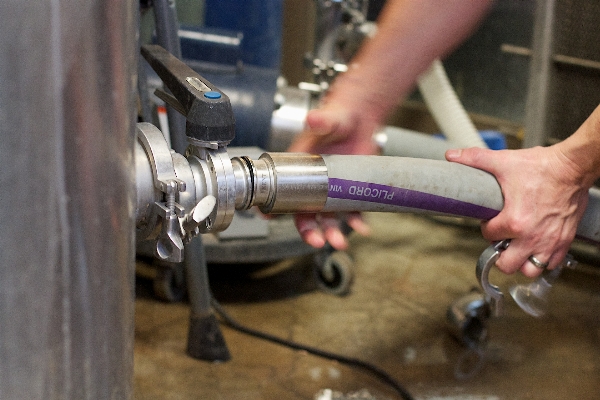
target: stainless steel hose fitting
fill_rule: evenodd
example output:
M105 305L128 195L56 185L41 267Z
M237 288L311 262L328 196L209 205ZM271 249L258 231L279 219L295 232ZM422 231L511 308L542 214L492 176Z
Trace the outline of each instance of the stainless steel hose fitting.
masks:
M328 187L328 179L327 168L322 156L300 153L263 153L257 161L246 157L236 157L232 159L232 163L236 180L236 209L247 209L256 205L264 213L319 212L323 207L327 199Z

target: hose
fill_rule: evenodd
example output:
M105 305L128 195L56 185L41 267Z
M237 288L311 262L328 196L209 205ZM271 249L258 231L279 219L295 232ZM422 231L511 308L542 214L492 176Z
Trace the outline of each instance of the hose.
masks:
M499 184L492 175L486 172L459 164L443 161L398 157L348 155L323 155L327 169L329 181L328 197L322 211L329 212L358 211L391 212L407 212L437 214L471 217L486 220L493 218L503 208L503 199Z
M459 147L475 147L488 148L480 136L457 96L447 76L443 66L440 60L436 59L428 70L418 78L418 87L427 105L438 125L449 141Z
M460 164L444 161L399 157L347 155L324 155L323 159L326 165L329 185L327 198L321 211L326 212L366 211L375 212L406 212L468 217L484 220L488 220L494 217L503 209L504 201L500 186L492 174ZM589 190L589 199L588 204L577 230L577 238L600 244L600 189L594 187Z
M381 150L381 155L388 156L406 157L421 158L439 160L445 160L445 152L450 149L461 147L455 143L426 134L402 128L391 126L386 126L381 131L374 135L374 141Z

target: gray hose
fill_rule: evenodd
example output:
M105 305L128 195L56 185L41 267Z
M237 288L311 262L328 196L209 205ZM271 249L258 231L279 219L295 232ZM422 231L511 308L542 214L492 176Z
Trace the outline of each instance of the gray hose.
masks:
M442 161L400 157L327 155L323 156L327 168L329 179L329 193L323 211L370 211L393 212L424 212L438 214L464 216L482 219L489 219L496 215L503 207L503 198L499 185L493 176L489 173L459 164Z
M391 126L386 126L381 131L374 135L374 141L381 150L382 155L387 156L422 158L440 160L445 160L445 152L450 149L462 147L452 142L426 134L402 128Z
M504 204L501 189L493 175L480 170L459 164L444 161L399 157L344 155L323 155L327 169L329 182L328 196L322 211L327 212L361 211L384 212L406 212L469 217L484 220L488 220L496 216L501 210ZM600 190L592 187L588 205L577 231L577 237L594 242L600 242Z

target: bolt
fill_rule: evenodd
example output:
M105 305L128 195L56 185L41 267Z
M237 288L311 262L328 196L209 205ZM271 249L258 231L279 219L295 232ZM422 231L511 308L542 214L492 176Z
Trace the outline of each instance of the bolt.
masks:
M166 207L171 211L175 211L176 200L177 186L177 182L173 180L168 180L167 184Z

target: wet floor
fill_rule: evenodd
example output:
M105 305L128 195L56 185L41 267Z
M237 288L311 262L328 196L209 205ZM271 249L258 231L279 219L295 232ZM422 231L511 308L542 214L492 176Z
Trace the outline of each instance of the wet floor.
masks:
M241 324L286 339L370 363L385 371L417 399L487 400L508 399L600 399L600 267L595 249L579 244L574 254L582 262L576 270L564 272L552 290L547 317L536 319L522 312L509 297L506 301L505 316L488 321L489 338L484 350L470 354L449 332L446 316L449 305L476 287L475 262L487 245L475 224L453 221L443 221L412 215L368 214L374 232L367 238L353 236L349 253L355 261L355 278L348 296L336 296L319 290L314 279L312 257L301 257L266 266L210 266L210 277L213 294L226 311ZM156 299L149 280L139 278L137 284L135 346L135 399L294 400L313 399L325 388L347 395L363 390L374 399L395 399L402 398L387 383L366 370L291 349L244 334L222 325L221 329L232 357L230 361L218 363L196 360L186 354L190 309L187 302L169 303ZM523 277L493 273L489 279L506 291L512 283L526 281Z

